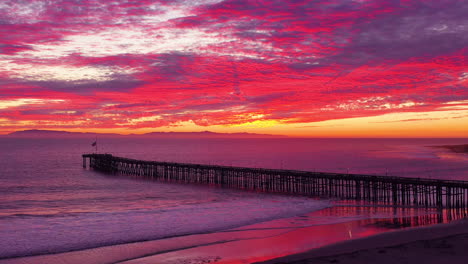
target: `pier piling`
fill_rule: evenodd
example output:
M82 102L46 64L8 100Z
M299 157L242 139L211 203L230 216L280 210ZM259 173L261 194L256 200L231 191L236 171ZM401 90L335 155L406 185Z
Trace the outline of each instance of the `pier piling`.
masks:
M464 211L468 209L468 181L438 180L431 179L368 175L315 172L275 169L247 168L241 167L180 163L137 160L113 156L109 154L83 154L83 165L85 169L89 158L89 168L107 173L133 176L171 182L204 184L229 188L233 188L264 192L294 194L315 197L333 197L343 199L351 199L377 203L390 204L411 207L426 207L459 209Z

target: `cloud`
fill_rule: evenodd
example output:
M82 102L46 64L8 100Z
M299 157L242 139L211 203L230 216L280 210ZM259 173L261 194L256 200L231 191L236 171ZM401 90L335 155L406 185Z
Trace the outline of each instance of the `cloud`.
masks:
M463 111L467 103L452 105L446 103L468 100L468 89L466 61L468 56L468 6L461 0L355 1L333 0L299 1L271 0L123 1L88 1L60 0L11 1L0 2L0 100L11 102L18 100L64 100L60 106L52 104L24 104L20 106L5 103L1 113L17 127L59 126L89 128L152 128L189 122L204 126L237 124L267 120L283 123L311 122L354 117L378 116L388 113L442 111L448 108ZM2 121L5 127L9 121Z
M30 46L26 45L22 45L6 44L0 44L0 54L11 55L15 54L15 53L27 50L31 50L32 49Z
M468 40L468 19L465 15L468 11L468 7L464 1L409 1L405 4L395 1L389 5L394 11L375 18L365 20L354 24L351 29L357 33L352 36L350 43L333 59L347 60L344 58L352 58L347 62L352 65L358 63L364 64L377 63L385 63L389 61L403 61L412 58L418 58L423 61L436 57L457 52L466 48L466 44Z

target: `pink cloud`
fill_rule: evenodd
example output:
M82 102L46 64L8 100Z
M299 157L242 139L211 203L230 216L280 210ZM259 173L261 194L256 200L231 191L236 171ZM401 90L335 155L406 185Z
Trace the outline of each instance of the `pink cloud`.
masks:
M0 125L5 128L40 127L121 128L155 128L183 121L192 121L198 125L237 124L262 119L287 123L308 122L354 117L377 116L385 113L439 111L449 102L468 100L467 78L468 8L462 1L255 1L242 0L202 1L195 5L189 1L38 1L12 3L0 13L0 101L0 113L4 119ZM15 104L15 102L42 102L37 100L60 100L58 104L36 103Z

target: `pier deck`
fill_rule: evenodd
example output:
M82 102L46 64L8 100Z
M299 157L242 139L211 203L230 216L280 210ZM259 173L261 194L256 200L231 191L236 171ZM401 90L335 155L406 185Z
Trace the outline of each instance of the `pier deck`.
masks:
M404 206L411 206L468 209L468 181L437 180L433 179L367 175L318 172L224 166L138 160L113 156L109 154L83 154L83 167L86 167L86 162L89 158L89 167L95 170L113 174L130 175L164 181L214 185L224 187L266 192L294 194L315 197L334 197L342 199L349 199Z

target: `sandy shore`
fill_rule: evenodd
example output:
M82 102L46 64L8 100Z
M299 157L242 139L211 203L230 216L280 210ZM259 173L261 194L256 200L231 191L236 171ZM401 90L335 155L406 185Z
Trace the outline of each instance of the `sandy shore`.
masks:
M426 264L445 263L457 264L468 263L468 219L463 219L446 224L393 231L359 239L346 241L302 253L279 258L261 263L280 263L301 264L312 263L316 264L325 263L377 263L381 264L392 263L422 263Z
M142 242L115 245L63 253L6 259L0 260L0 264L47 264L51 263L68 264L103 264L107 263L144 264L167 263L175 264L186 263L196 264L201 263L251 263L283 257L267 263L333 263L356 259L358 264L368 262L366 258L385 257L399 256L409 247L422 247L430 245L430 251L434 248L444 251L451 250L461 250L468 245L468 229L468 220L451 222L450 224L436 225L431 224L450 221L439 218L437 214L420 214L414 209L400 209L396 211L391 207L382 207L336 206L296 217L279 219L223 231L185 236ZM445 239L448 243L441 241L428 242L414 241L436 239L448 236L456 236ZM400 231L388 231L402 228L423 225L432 225L427 227L404 229ZM455 251L454 256L464 256ZM380 218L384 216L394 216L389 218ZM409 243L417 243L414 245L405 245ZM436 252L436 256L444 256Z

